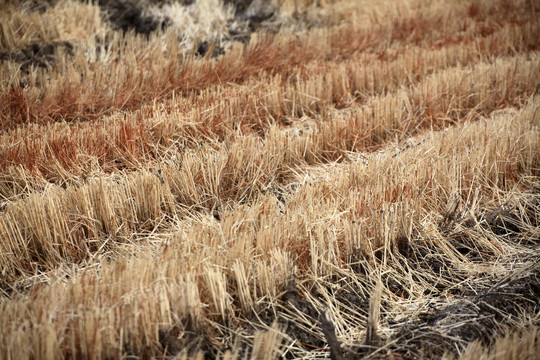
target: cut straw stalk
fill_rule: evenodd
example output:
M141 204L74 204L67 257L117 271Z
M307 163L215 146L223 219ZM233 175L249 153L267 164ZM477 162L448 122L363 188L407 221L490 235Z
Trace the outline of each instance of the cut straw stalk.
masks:
M270 258L254 260L247 254L231 251L224 252L226 241L218 247L200 243L192 240L206 236L194 228L191 237L176 241L158 253L156 258L150 253L140 253L138 259L130 261L119 261L111 264L103 263L97 275L91 270L77 276L73 283L64 284L57 282L52 284L32 302L23 300L2 304L0 308L0 317L5 325L0 331L5 342L0 344L0 349L11 352L20 351L15 348L20 341L27 341L32 335L41 342L44 336L52 336L54 346L52 350L56 356L83 354L92 351L95 357L100 358L114 355L126 349L139 353L147 347L156 347L159 329L168 329L174 324L182 327L188 320L192 325L191 331L201 332L205 327L209 333L217 330L212 323L229 319L235 314L222 312L233 305L223 302L237 296L236 283L230 282L232 273L221 269L227 269L225 265L240 260L244 264L255 263L255 272L249 279L249 287L258 288L254 294L258 298L276 297L276 290L272 295L263 291L265 286L276 287L285 280L291 266L290 262L276 264L279 258L270 254ZM259 334L253 353L279 346L277 333L275 329L266 334ZM30 312L37 311L43 314L57 314L52 317L37 317L25 327L19 327L19 306L28 308ZM42 295L49 297L54 303L44 303L37 299ZM36 344L29 350L37 354L42 354ZM45 322L52 331L44 334ZM108 281L98 281L97 276ZM59 337L65 340L60 344ZM261 281L268 281L266 286Z
M125 180L122 184L101 180L78 189L49 191L46 195L34 194L21 203L11 204L0 216L0 233L4 240L0 246L0 262L2 269L2 287L8 286L11 281L25 274L32 274L53 269L64 261L78 262L100 250L106 245L113 246L115 241L136 231L151 230L157 226L161 217L173 213L174 205L171 193L157 177L146 172ZM116 239L109 243L110 238Z
M182 227L182 233L157 255L141 254L138 259L110 264L102 263L98 281L92 271L75 277L70 283L56 283L35 290L31 296L3 303L1 308L3 352L28 351L39 353L41 344L48 340L53 354L79 354L83 346L93 347L95 357L117 356L125 346L137 353L156 341L159 327L165 328L182 319L192 319L199 329L209 319L215 320L229 316L222 310L231 306L238 314L234 299L241 299L239 286L245 286L245 281L234 281L239 277L231 265L240 263L253 271L246 274L248 287L240 291L245 294L249 292L254 302L265 298L272 301L277 295L276 287L286 282L296 250L302 255L306 238L310 243L328 235L309 229L319 224L341 235L337 240L358 245L359 239L368 249L375 236L364 232L358 237L348 234L343 222L351 212L343 212L342 207L349 208L360 198L366 207L379 205L370 203L370 199L382 199L402 178L425 190L410 216L417 227L415 218L438 208L432 206L460 179L453 170L456 164L474 164L471 175L479 180L493 178L493 163L499 163L508 146L517 146L524 171L523 176L527 177L528 161L539 161L531 147L536 147L537 129L533 126L539 102L536 98L524 111L515 116L504 114L483 123L468 124L441 134L428 134L423 144L398 154L399 160L390 153L382 155L379 163L372 162L366 169L358 164L340 165L344 170L324 182L316 181L311 185L304 185L290 200L282 215L277 201L271 196L253 206L244 206L222 213L221 225L212 219L196 222L190 227ZM335 274L339 268L326 249L317 249L322 271ZM423 293L425 284L417 284L401 279L412 294ZM425 173L413 172L414 178L403 177L401 171L412 167L425 169ZM367 229L380 226L375 218L364 217L366 221L359 227ZM330 183L337 185L336 191L342 194L338 200L327 191ZM489 181L487 186L480 188L480 193L489 198L493 197L487 192L494 187ZM233 301L223 306L217 297L227 293ZM379 182L378 175L390 178L384 185L372 186L371 182ZM454 157L445 161L441 154L453 148ZM434 158L432 152L439 152L438 163L425 167ZM301 274L307 273L300 256L297 262ZM351 332L358 322L353 322L344 328ZM45 316L25 317L27 311ZM429 187L425 188L426 178L432 179ZM385 290L385 296L392 298L390 290ZM431 227L424 220L424 228ZM219 277L209 276L218 272ZM388 167L393 160L395 166Z
M512 190L515 182L523 182L522 187L530 187L538 174L535 170L538 166L537 119L535 114L538 108L538 98L534 97L520 115L503 114L493 119L471 124L463 125L442 134L436 133L426 135L415 146L398 153L373 154L369 156L367 167L364 159L340 165L337 170L329 174L329 170L324 169L324 177L301 188L290 200L291 214L306 209L322 217L330 211L346 217L336 223L339 236L332 242L333 237L325 236L325 247L317 250L328 257L328 264L333 264L332 255L336 249L342 249L344 255L362 248L367 255L374 249L387 246L400 236L412 237L409 231L413 228L427 230L420 236L426 238L439 238L425 222L431 212L443 214L446 210L441 200L449 197L455 189L460 189L460 197L471 202L476 191L487 199L497 198L500 190ZM336 209L331 206L334 197L347 199ZM353 220L359 225L341 224L345 219ZM314 219L309 219L308 223L321 223ZM324 228L334 227L323 223ZM401 225L402 219L408 219ZM363 239L372 239L366 243Z
M287 159L279 147L266 148L264 152L256 138L248 138L244 141L236 144L229 150L223 150L217 153L213 149L203 150L184 157L181 172L174 163L163 167L162 173L167 182L166 188L162 186L159 178L143 174L142 178L133 182L134 186L148 179L150 188L157 190L155 197L150 197L145 184L140 189L132 188L135 195L135 208L115 208L125 195L120 195L117 200L111 200L108 192L103 192L103 184L84 188L67 196L49 195L43 200L39 200L38 194L32 197L23 205L9 207L1 218L6 239L9 239L5 254L17 254L18 261L32 259L42 266L49 263L55 263L60 258L70 257L80 258L83 247L79 243L86 238L93 238L102 234L118 235L118 229L130 229L133 223L143 223L148 219L155 219L161 214L162 200L170 208L170 202L173 195L183 206L193 206L211 209L228 199L239 201L253 199L274 180L269 174L278 174L287 166L297 166L301 164L290 162L301 157L303 147L313 150L313 146L303 146L301 142L290 143L287 147L298 154ZM506 182L510 171L518 172L520 168L527 169L534 168L533 163L537 160L531 159L532 163L520 165L505 166L501 177L499 168L495 167L489 177L495 186L499 186L500 181ZM89 210L68 211L64 215L56 213L64 206L58 206L57 201L67 202L70 207ZM410 184L396 185L404 195L415 191ZM35 266L28 269L25 264L21 269L11 268L10 273L36 271ZM62 244L69 245L64 254L58 252L53 244ZM488 163L491 152L487 152L479 159L480 163ZM387 201L395 197L392 193L381 197L379 201ZM519 159L522 150L517 148L511 152ZM27 236L33 239L28 245L23 245ZM94 202L94 205L80 205L79 202L84 199L84 203ZM270 135L268 145L277 143ZM339 257L339 246L330 253L337 251L334 256ZM6 256L2 259L7 263L10 256ZM78 200L73 196L80 196L89 192ZM312 248L311 254L316 254L315 248ZM392 182L385 178L384 184ZM27 230L33 235L24 235ZM374 203L373 209L380 207ZM494 165L501 161L493 160ZM248 148L253 151L241 151ZM205 159L206 166L200 159ZM74 233L74 226L79 229ZM313 267L318 262L312 261ZM454 169L460 173L464 170ZM508 154L508 150L500 152ZM449 169L442 172L448 174ZM469 177L471 182L475 177ZM319 150L322 157L324 152ZM471 169L464 172L471 173Z
M330 152L334 146L333 129L323 130L315 137L292 139L275 139L273 133L269 134L266 145L254 137L249 137L229 148L223 147L217 152L209 147L184 155L180 168L175 161L162 167L162 175L166 180L166 185L162 185L159 178L143 174L142 178L148 179L157 192L154 197L149 197L144 184L140 190L134 189L135 199L136 213L122 205L118 213L114 209L125 195L118 196L118 200L110 200L108 193L90 191L79 200L68 200L76 209L80 207L77 201L93 199L94 205L81 207L94 210L69 210L65 215L55 213L61 209L56 203L61 197L47 196L44 203L35 195L19 211L15 204L7 210L0 219L3 223L4 232L9 240L5 254L17 254L18 259L34 260L39 264L55 263L60 258L70 256L80 257L83 249L79 243L86 238L92 238L101 234L117 235L118 229L130 229L133 223L143 223L148 219L155 219L161 214L162 200L170 210L173 196L184 206L202 209L212 209L229 200L244 202L255 198L289 167L295 166L331 158ZM461 113L464 106L477 107L468 94L474 94L480 106L488 108L503 100L508 101L508 95L513 89L507 84L512 83L527 85L527 81L535 81L531 73L537 73L538 64L534 62L524 62L518 57L507 61L480 67L473 76L476 81L449 89L462 70L442 74L427 80L425 85L413 92L432 94L429 87L435 88L435 93L445 94L451 92L455 94L455 100L449 101L448 105L437 103L435 110L428 109L432 118L430 123L433 127L438 115L445 121L452 105ZM501 172L497 167L493 168L495 176L490 175L490 179L497 187L500 180L506 182L510 171L517 173L519 168L531 169L532 163L523 165L505 166L503 176L497 175ZM520 78L509 81L503 77L496 83L508 85L499 89L487 84L495 77L514 72L518 67L526 72ZM34 272L38 268L26 264L20 269L11 268L11 274ZM69 250L63 255L52 249L59 243L69 244ZM339 247L335 247L330 253L329 262L341 257ZM414 191L409 184L396 185L402 194ZM73 230L81 220L77 218L86 219L83 226L74 235ZM396 194L386 194L378 201L387 201L395 198ZM388 106L386 97L377 108L385 110ZM327 245L312 243L312 254L317 254L316 248ZM481 163L488 161L490 152L484 154ZM29 245L23 245L27 236L33 239ZM368 110L364 116L368 117L376 113ZM388 114L390 123L395 122L393 115ZM381 122L386 121L382 116L376 116ZM85 194L84 189L72 194ZM512 152L516 156L521 153L516 149ZM388 178L381 180L383 184L389 183ZM43 206L51 211L39 211ZM7 265L9 255L3 258ZM458 172L471 173L458 168ZM402 102L408 100L404 94ZM80 255L66 255L73 252ZM316 267L317 261L310 261ZM497 91L501 100L496 99ZM30 231L30 235L25 235L25 231ZM467 99L463 104L460 99ZM94 189L101 189L102 184ZM375 204L373 208L381 207ZM314 268L316 274L320 271ZM142 182L137 180L133 184Z
M427 127L441 128L464 120L473 119L476 114L486 114L503 106L512 105L519 106L521 99L534 91L539 85L536 74L539 70L538 55L534 52L530 61L523 55L498 60L493 63L482 63L470 68L452 68L432 74L410 88L385 95L368 98L366 105L336 112L331 109L333 104L315 105L305 102L306 94L294 88L289 91L267 93L269 87L256 85L262 92L247 96L248 85L235 97L223 88L220 96L234 100L206 103L211 109L204 112L197 110L184 114L177 109L189 109L203 99L179 100L177 105L166 110L155 108L121 118L115 116L98 125L83 124L77 125L60 124L14 131L3 136L0 148L0 166L6 170L6 183L25 183L19 176L27 177L27 172L11 168L20 165L32 172L36 171L48 180L57 183L81 176L91 176L94 171L109 172L127 168L136 169L142 166L152 166L151 161L183 157L183 149L187 146L237 137L239 129L266 130L269 144L287 144L304 147L301 158L311 164L326 159L337 159L346 152L377 148L396 136L403 139ZM274 128L267 119L294 115L290 111L311 112L315 109L326 113L329 121L320 122L319 130L308 136L302 136L297 140L291 140L287 132L269 130ZM0 191L7 198L13 197L12 187L4 187ZM308 89L320 97L328 96L317 92L316 87ZM294 165L292 158L283 167ZM153 118L143 120L145 112ZM276 109L282 109L272 115L267 115ZM252 102L252 107L244 107ZM267 99L262 102L254 99ZM269 97L278 93L283 95Z

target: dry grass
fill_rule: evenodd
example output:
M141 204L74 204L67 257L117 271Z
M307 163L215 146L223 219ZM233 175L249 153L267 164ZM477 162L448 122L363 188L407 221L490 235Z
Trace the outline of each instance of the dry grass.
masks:
M428 45L442 47L450 43L473 42L477 37L491 34L501 26L499 18L505 14L509 17L507 24L523 25L534 20L524 7L517 6L495 7L484 11L494 14L475 22L470 19L478 14L460 4L456 9L449 9L443 13L421 8L416 12L394 15L381 24L369 27L355 23L342 26L314 30L300 38L287 34L259 39L255 35L246 49L236 46L215 61L198 61L186 55L178 43L178 34L172 29L164 34L152 36L148 40L119 37L115 34L99 36L73 50L73 58L64 57L54 66L56 71L43 72L37 69L23 73L16 71L17 66L8 61L2 67L2 92L0 113L7 120L3 122L3 129L26 123L42 123L60 119L95 119L113 109L130 109L138 107L144 102L169 96L173 90L182 94L200 90L217 83L242 82L247 78L260 72L280 73L286 78L294 67L312 60L329 58L340 59L354 57L361 51L370 49L382 51L397 42L403 47L411 44ZM459 34L455 39L447 36L453 33ZM61 40L71 40L67 35ZM456 17L462 21L455 22Z
M40 12L6 3L0 18L0 294L0 359L117 358L178 359L373 358L535 358L538 346L540 272L538 246L540 215L540 56L538 3L514 0L448 2L411 0L397 4L344 0L271 2L275 15L263 21L246 20L220 2L211 0L188 6L137 3L169 27L146 36L116 29L97 4L62 0ZM193 51L203 40L225 51L219 57L195 55ZM51 54L38 49L24 59L35 44L53 44ZM250 37L246 44L235 42L229 30Z

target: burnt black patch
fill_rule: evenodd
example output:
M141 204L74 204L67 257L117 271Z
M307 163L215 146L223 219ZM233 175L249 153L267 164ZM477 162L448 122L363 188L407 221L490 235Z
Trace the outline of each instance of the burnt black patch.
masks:
M21 69L26 70L32 66L43 68L51 68L54 64L57 53L62 48L69 55L73 55L73 47L68 41L64 41L60 42L56 42L44 44L38 44L40 43L33 44L22 49L11 52L0 52L0 61L13 61L21 64Z
M222 46L217 46L219 45L212 43L207 42L209 41L201 41L197 47L196 51L196 55L202 56L206 56L210 50L210 56L211 58L215 58L225 53L225 51Z
M161 19L145 14L145 9L141 3L134 0L121 0L117 1L109 0L100 0L98 3L106 17L114 29L122 30L125 33L132 30L138 34L148 35L157 30L163 30L170 24L170 20L166 19Z
M226 4L230 4L234 5L236 12L236 14L242 14L246 11L253 1L254 0L224 0L225 5Z
M274 9L269 0L263 1L257 4L261 6L250 7L255 0L224 0L224 4L230 4L234 5L235 9L235 18L242 20L247 21L247 26L251 32L257 31L261 27L261 23L272 18L275 14Z

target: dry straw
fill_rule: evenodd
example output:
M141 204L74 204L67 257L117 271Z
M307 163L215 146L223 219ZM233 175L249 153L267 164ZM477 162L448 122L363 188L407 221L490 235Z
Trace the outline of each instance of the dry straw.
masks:
M188 8L172 4L169 10L178 14L177 24L147 37L112 30L96 5L61 0L41 14L10 4L0 16L0 113L0 297L0 357L10 359L101 358L238 358L419 357L419 346L426 357L499 358L534 357L538 342L538 310L532 284L537 284L538 201L540 74L537 6L527 1L405 1L395 6L371 1L275 1L276 15L259 26L277 33L254 32L246 45L226 43L221 28L229 26L233 11L208 0ZM72 50L57 48L52 62L43 68L21 64L16 58L35 42L54 43L72 43ZM228 52L217 58L193 56L185 46L209 38L223 43ZM219 7L213 23L194 21L210 3ZM180 19L193 20L192 32L179 39ZM148 5L157 17L166 9Z

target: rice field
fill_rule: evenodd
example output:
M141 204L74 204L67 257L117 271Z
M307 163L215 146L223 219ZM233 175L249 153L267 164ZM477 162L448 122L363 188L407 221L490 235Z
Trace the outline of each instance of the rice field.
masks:
M537 0L386 0L125 0L121 1L33 0L17 2L0 0L0 359L504 359L537 359L540 345L540 4Z

